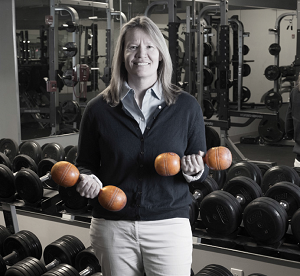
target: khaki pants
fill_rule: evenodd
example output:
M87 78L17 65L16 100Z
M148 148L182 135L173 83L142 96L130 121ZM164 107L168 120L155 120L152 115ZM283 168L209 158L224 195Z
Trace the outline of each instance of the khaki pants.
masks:
M147 276L190 276L192 257L192 234L189 219L180 218L152 221L115 221L92 218L90 233L91 239L91 244L102 267L102 272L104 276L143 276L145 272Z

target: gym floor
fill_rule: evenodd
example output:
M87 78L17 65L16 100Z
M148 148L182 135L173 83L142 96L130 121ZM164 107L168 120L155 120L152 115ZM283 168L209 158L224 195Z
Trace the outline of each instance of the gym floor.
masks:
M276 145L266 144L262 145L258 144L245 144L239 143L235 145L241 153L248 159L255 161L275 162L279 165L284 165L288 166L293 167L295 156L293 152L293 146L289 145ZM238 157L233 156L233 160Z

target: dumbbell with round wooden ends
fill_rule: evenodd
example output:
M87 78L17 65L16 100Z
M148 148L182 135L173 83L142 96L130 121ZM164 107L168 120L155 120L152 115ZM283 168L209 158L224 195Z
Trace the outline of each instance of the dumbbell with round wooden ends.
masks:
M209 149L206 154L203 158L204 163L211 169L216 170L224 170L230 167L232 160L232 155L229 149L225 147L222 146L218 147L214 147ZM154 164L155 169L159 175L166 176L171 176L176 175L180 171L181 167L180 165L181 163L180 157L176 153L172 152L167 152L161 154L156 157Z
M14 179L16 191L21 199L27 204L32 205L38 204L42 201L44 194L44 187L54 187L56 186L55 182L51 178L50 171L52 167L56 162L55 160L48 158L40 161L38 165L38 172L34 172L33 170L25 168L22 169L15 174Z
M22 230L18 232L7 237L4 241L3 248L5 256L0 256L0 275L4 275L7 269L7 265L11 266L24 259L30 256L35 258L40 259L42 255L42 248L41 244L39 240L32 232L26 230Z
M262 192L260 186L253 180L247 177L242 176L238 176L233 178L224 185L223 190L218 190L211 193L202 200L200 207L200 217L208 232L219 235L228 235L235 232L241 224L243 211L248 204L255 199L262 196Z
M75 266L72 266L68 264L62 264L58 266L44 274L42 275L45 276L58 276L56 275L65 276L70 276L68 275L77 276L84 276L93 275L98 272L101 272L101 267L92 247L89 247L77 254L75 262Z
M275 184L267 190L264 197L261 197L254 200L245 208L243 216L243 224L248 234L258 242L265 244L276 244L282 240L289 226L289 221L295 213L300 207L300 187L290 182L283 181Z
M28 257L20 261L8 269L5 275L24 276L39 276L57 267L62 264L75 265L76 257L81 251L85 249L84 244L76 237L72 235L65 235L50 244L45 247L43 254L44 263L37 258L33 257Z
M51 170L51 176L54 181L59 185L66 188L73 187L77 184L79 180L80 174L76 166L68 162L64 161L60 161L53 166ZM120 189L115 186L109 185L102 188L99 193L98 198L99 203L106 209L110 211L119 211L124 208L127 202L127 198L125 193Z

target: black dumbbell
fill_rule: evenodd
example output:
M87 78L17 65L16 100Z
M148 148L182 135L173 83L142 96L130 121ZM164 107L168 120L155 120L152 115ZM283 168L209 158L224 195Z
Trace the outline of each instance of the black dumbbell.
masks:
M212 177L208 175L204 181L194 181L190 183L189 188L190 191L192 196L192 203L189 210L190 212L190 223L192 227L197 220L199 215L199 209L201 202L205 196L214 191L219 189L219 187L217 183Z
M48 143L42 147L42 159L48 158L53 159L57 161L61 161L65 160L65 151L62 145L58 143L52 142L54 143Z
M215 191L206 196L202 201L200 207L200 217L208 232L219 235L228 235L235 232L241 224L243 211L245 207L253 200L263 195L260 187L254 180L244 176L237 176L228 181L225 185L222 190Z
M41 161L42 153L42 149L38 142L30 140L31 141L26 141L21 143L19 146L19 154L22 154L31 157L37 165Z
M58 275L65 276L69 275L78 276L84 276L93 275L98 272L101 272L101 267L97 258L94 253L94 251L92 247L88 247L88 248L84 250L77 254L75 262L75 267L72 266L67 264L62 264L58 266L44 274L42 275L47 276L54 276Z
M251 162L245 161L239 161L231 166L228 170L227 172L226 181L227 182L231 179L238 176L244 176L249 178L253 180L259 185L261 185L262 181L262 173L260 168L255 164Z
M57 186L51 178L50 171L52 167L56 162L55 160L48 158L41 160L38 166L38 170L39 174L45 174L42 176L38 175L37 173L30 169L24 168L17 172L14 177L14 180L16 191L19 196L26 204L32 205L38 204L42 201L44 193L44 187L55 187Z
M0 164L0 201L5 202L11 202L15 200L16 198L15 175L18 173L17 172L22 170L23 169L29 169L35 172L39 169L38 168L34 161L29 156L23 155L18 155L13 159L13 163L12 168L11 168L3 164Z
M70 265L75 266L76 257L78 253L85 249L85 247L81 241L77 237L70 235L65 235L60 238L45 247L43 254L44 261L45 265L38 258L32 257L28 257L10 267L6 272L5 276L36 276L45 275L44 273L53 269L61 264L66 264Z
M18 145L16 141L12 139L4 138L0 140L0 164L3 164L10 168L12 171L12 164L13 160L18 153Z
M284 165L278 165L272 167L266 171L263 177L261 186L263 193L266 193L268 189L278 182L280 182L284 181L293 183L297 185L298 187L300 184L300 177L296 170L291 167Z
M18 232L7 237L4 241L3 248L5 256L0 256L0 275L4 275L7 270L7 265L12 266L18 262L30 256L35 258L40 259L42 255L42 247L40 242L38 238L31 232L26 230L23 230Z
M77 158L77 154L78 146L74 146L70 149L69 149L66 155L66 161L71 162L69 163L75 164L76 158Z
M282 240L289 226L288 221L300 207L300 187L290 182L283 181L275 184L267 190L265 197L258 198L254 200L245 208L243 218L243 223L247 233L257 241L266 244L276 244Z
M199 271L195 276L202 276L206 275L217 276L233 276L233 274L225 267L221 265L215 264L209 264Z

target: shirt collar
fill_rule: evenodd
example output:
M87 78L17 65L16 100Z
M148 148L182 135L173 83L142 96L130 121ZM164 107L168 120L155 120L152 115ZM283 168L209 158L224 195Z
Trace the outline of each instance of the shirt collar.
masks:
M155 81L157 82L150 88L147 91L151 90L153 96L156 96L159 100L163 99L162 86L160 82L159 81ZM123 100L129 93L130 92L134 90L129 86L127 82L125 81L123 84L122 89L120 95L121 100Z

